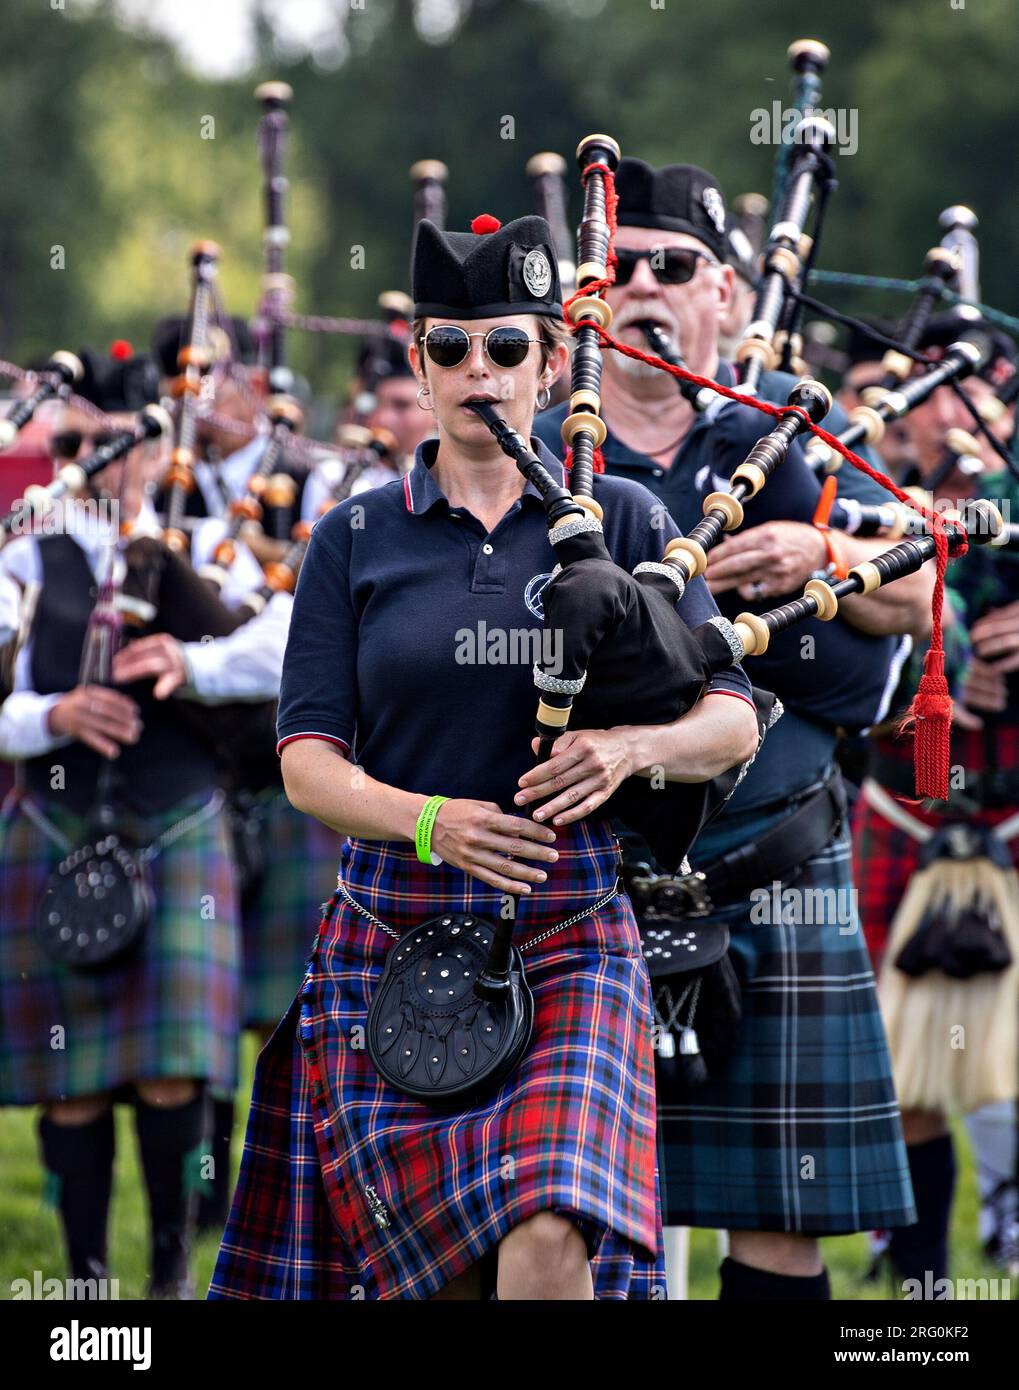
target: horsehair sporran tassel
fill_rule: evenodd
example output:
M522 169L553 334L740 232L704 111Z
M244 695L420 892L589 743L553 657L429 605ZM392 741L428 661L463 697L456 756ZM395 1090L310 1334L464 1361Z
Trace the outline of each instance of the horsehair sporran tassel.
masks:
M913 875L893 921L877 988L887 1034L898 1096L903 1107L967 1112L986 1104L1014 1097L1019 1079L1019 875L984 856L962 860L940 857ZM937 968L911 979L894 963L932 913L950 914L957 923L963 911L976 901L986 901L997 922L1012 961L1001 973L980 973L968 979L953 979Z

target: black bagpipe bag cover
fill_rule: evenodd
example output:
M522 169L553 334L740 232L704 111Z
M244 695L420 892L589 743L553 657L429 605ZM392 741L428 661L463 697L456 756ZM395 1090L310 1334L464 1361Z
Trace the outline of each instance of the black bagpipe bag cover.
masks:
M544 625L554 640L545 650L558 654L557 666L548 673L570 680L588 674L583 690L575 698L569 727L576 729L672 723L694 706L715 674L733 665L732 649L713 623L690 629L676 610L677 589L669 578L649 571L634 577L612 561L600 532L588 531L558 542L555 552L562 568L543 590ZM663 868L675 872L703 824L720 809L740 778L738 766L705 783L679 783L659 777L629 777L603 808L641 836ZM760 737L769 724L775 696L754 690Z

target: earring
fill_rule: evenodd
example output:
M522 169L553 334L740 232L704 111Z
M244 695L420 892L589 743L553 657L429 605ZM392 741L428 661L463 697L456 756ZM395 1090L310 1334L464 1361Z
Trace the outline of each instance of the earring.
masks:
M422 385L419 389L416 396L416 403L419 409L426 411L434 411L434 406L422 404L422 398L426 396L430 395L430 388L426 385Z
M543 386L538 390L536 401L536 405L539 412L545 410L550 403L551 397L551 391L549 386ZM544 394L544 400L541 398Z

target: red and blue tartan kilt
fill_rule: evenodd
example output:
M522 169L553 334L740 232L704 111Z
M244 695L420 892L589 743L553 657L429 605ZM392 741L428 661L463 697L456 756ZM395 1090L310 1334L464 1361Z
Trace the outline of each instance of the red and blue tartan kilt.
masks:
M393 940L339 899L320 927L301 993L259 1058L240 1178L209 1293L210 1298L426 1299L477 1261L517 1224L542 1210L556 1210L574 1219L588 1241L597 1298L665 1298L655 1158L654 1086L649 988L630 902L622 894L595 914L524 951L536 1011L533 1040L521 1065L484 1106L443 1116L385 1086L361 1045L368 1002ZM407 844L352 841L343 850L341 876L353 898L397 932L448 907L497 916L502 895L450 866L421 866ZM616 879L619 852L606 824L563 829L547 882L519 906L518 944L609 892ZM390 1224L376 1224L380 1202Z
M63 854L19 808L19 793L12 794L0 818L0 1104L28 1104L110 1091L133 1080L169 1077L201 1077L227 1093L237 1085L240 988L240 932L229 825L223 808L199 821L157 855L151 865L155 904L136 954L101 971L81 972L53 962L38 944L34 920L48 874ZM212 790L148 821L126 818L120 826L145 845L212 797ZM50 821L74 844L88 842L86 821L49 800L42 809ZM63 1046L54 1046L54 1028L62 1027Z
M314 818L297 811L282 791L272 793L261 809L261 837L264 854L265 872L256 895L242 913L244 972L243 995L243 1022L245 1029L277 1024L301 983L321 902L330 896L335 885L343 837Z
M889 823L862 795L858 799L853 812L853 877L859 888L859 910L865 936L875 972L880 967L892 922L919 861L920 844L905 831ZM954 728L949 763L973 771L984 770L987 760L983 732ZM1019 770L1019 725L1008 724L995 728L995 766L997 770ZM903 808L911 816L933 827L961 818L959 812L951 809L926 810L921 803L903 801ZM898 760L906 767L912 767L912 739L880 739L881 758ZM991 827L1011 817L1019 807L1013 806L965 816L968 823ZM1011 844L1014 864L1019 868L1019 838Z
M714 915L730 927L732 960L742 986L743 1018L736 1051L726 1066L692 1093L689 1104L662 1104L659 1113L659 1165L662 1173L665 1224L825 1235L908 1225L916 1219L887 1044L868 957L853 902L848 831L843 830L782 889L796 888L817 908L794 915L780 900L766 914L747 899Z

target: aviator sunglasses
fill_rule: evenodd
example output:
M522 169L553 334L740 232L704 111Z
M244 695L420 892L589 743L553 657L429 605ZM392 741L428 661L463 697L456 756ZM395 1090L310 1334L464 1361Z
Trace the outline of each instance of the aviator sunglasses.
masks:
M463 328L453 325L442 325L430 328L423 340L424 348L430 360L439 367L452 368L462 363L469 354L471 338L483 337L485 351L492 364L502 368L512 368L518 366L525 360L531 344L541 340L530 338L522 328L508 325L497 326L486 333L469 334Z
M617 256L615 286L623 286L629 283L639 261L647 260L653 273L661 284L674 285L688 283L696 272L698 261L703 261L710 265L719 266L717 260L691 248L665 248L660 247L644 250L616 249Z

